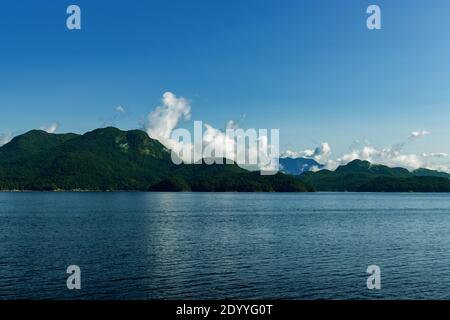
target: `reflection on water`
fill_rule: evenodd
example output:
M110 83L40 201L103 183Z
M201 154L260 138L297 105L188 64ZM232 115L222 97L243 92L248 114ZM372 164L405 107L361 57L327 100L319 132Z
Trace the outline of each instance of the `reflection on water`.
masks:
M368 194L334 193L298 194L178 193L0 193L0 299L30 298L136 299L251 299L255 298L308 299L428 298L449 299L450 281L450 194ZM382 290L370 292L366 287L366 267L373 264L380 265L382 272ZM80 265L82 272L82 290L69 291L66 287L66 267L73 264Z

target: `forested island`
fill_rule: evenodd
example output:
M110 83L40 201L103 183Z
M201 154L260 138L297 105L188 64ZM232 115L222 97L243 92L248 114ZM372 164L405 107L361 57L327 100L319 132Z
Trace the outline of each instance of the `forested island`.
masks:
M450 192L450 174L424 169L409 171L404 168L392 168L371 163L367 161L355 160L332 171L327 169L310 159L280 159L282 171L272 176L263 176L257 171L248 171L235 164L220 165L194 164L175 165L172 161L170 151L159 142L151 138L142 130L123 131L113 127L100 128L81 135L71 133L65 134L51 134L41 130L33 130L18 136L0 148L0 190L5 191L162 191L178 192L182 191L205 192L301 192L324 191L351 192ZM320 170L308 170L312 165Z
M258 172L244 170L235 164L221 165L191 164L174 165L171 159L171 153L159 141L150 138L143 130L123 131L113 127L108 127L95 130L82 135L72 134L50 134L41 130L33 130L16 137L0 148L0 190L61 191L190 191L213 192L304 192L314 190L295 177L281 173L271 176L263 176Z

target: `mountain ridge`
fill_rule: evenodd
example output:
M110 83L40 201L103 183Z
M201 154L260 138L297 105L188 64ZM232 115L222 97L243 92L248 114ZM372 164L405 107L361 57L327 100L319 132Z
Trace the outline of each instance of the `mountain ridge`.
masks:
M445 173L440 172L427 169L419 169L412 171L399 167L390 167L378 164L373 164L367 161L356 159L345 165L340 166L334 171L324 169L316 172L305 172L298 178L302 181L310 185L318 191L343 191L366 192L450 192L450 175Z
M0 148L0 190L65 191L75 190L108 191L120 190L131 191L229 191L299 192L314 191L296 178L279 173L273 176L260 176L258 172L250 172L239 167L235 164L230 165L210 166L205 164L185 165L175 165L171 160L171 152L158 141L152 139L142 130L123 131L113 127L94 129L82 135L72 134L52 134L39 130L32 130L15 138Z

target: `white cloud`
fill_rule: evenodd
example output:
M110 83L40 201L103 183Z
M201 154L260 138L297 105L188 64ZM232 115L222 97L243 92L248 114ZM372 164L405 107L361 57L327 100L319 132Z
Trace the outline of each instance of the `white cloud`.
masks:
M126 111L124 107L120 105L116 107L115 110L116 112L121 113L125 113Z
M334 170L341 165L345 165L352 161L357 159L362 160L366 160L372 163L385 165L391 167L403 167L412 170L420 168L432 168L440 171L449 172L449 166L442 163L431 163L424 160L433 158L442 159L450 157L450 154L441 152L417 154L404 152L403 150L406 145L415 141L415 140L431 134L428 130L423 130L419 131L415 131L411 133L408 140L400 143L394 144L392 146L379 149L373 146L365 139L362 146L359 142L352 144L351 151L335 159L327 159L331 152L331 146L327 143L323 143L314 150L308 149L296 152L289 150L282 153L281 157L289 157L294 158L299 157L312 158L324 165L327 170Z
M367 145L359 149L354 149L350 152L342 156L335 160L326 161L325 165L327 169L332 170L336 169L338 166L347 164L352 161L357 159L361 160L365 160L375 164L380 164L392 167L403 167L412 170L422 167L423 163L419 156L412 154L405 154L395 148L389 147L381 149L377 149L369 145Z
M391 147L381 149L377 149L371 146L365 146L362 148L353 150L335 160L328 160L325 164L326 168L330 170L335 170L338 166L347 164L355 159L366 160L372 163L385 165L391 167L403 167L412 170L420 168L432 168L436 170L448 172L448 166L441 164L433 164L424 162L423 158L430 158L435 157L439 158L449 156L444 153L434 153L418 155L410 153L402 153L401 151Z
M162 106L158 106L155 110L150 113L145 124L146 131L151 138L159 140L164 145L169 148L173 146L174 141L171 141L170 137L172 132L177 126L180 120L189 120L191 113L191 108L188 100L182 97L178 97L174 94L170 92L165 92L162 101Z
M163 96L162 103L164 105L158 107L148 115L148 119L145 125L146 131L151 138L156 139L161 142L164 146L173 151L181 156L183 161L187 163L192 161L192 154L195 153L195 159L201 159L202 155L202 150L194 150L194 144L190 141L177 141L171 138L172 133L177 127L181 120L188 120L191 115L191 107L189 101L182 97L178 97L174 94L170 92L166 92ZM203 144L203 149L210 148L217 154L225 155L227 150L233 150L235 141L226 135L226 133L206 123L205 122L204 127L202 140ZM231 120L227 124L226 129L237 129L237 124ZM236 155L233 152L232 157Z
M287 150L281 154L281 158L295 158L306 157L310 158L314 154L314 150L308 149L301 151L297 151Z
M317 161L321 161L323 158L327 157L331 153L331 149L330 145L326 142L324 142L318 147L314 150L313 158Z
M449 157L450 155L446 153L423 153L421 156L424 158L442 158Z
M313 159L320 163L324 164L327 169L333 170L356 159L366 160L376 164L386 165L392 167L404 167L411 170L432 165L423 161L424 158L439 157L447 157L446 153L434 153L418 155L409 153L403 153L402 150L406 143L402 143L381 149L377 149L366 142L364 146L354 148L348 153L336 159L329 159L331 148L327 142L323 142L317 148L298 151L287 150L280 157L303 157ZM177 153L183 155L183 159L186 163L190 162L192 153L197 155L196 159L201 158L191 141L184 142L171 139L172 132L176 129L180 121L189 119L191 115L191 107L189 101L182 97L178 97L169 91L163 95L162 104L149 114L144 127L151 138L159 140L163 145ZM227 153L231 150L236 150L235 145L236 141L228 136L225 132L205 123L203 133L202 142L203 150L208 148L214 150L216 155L227 155L232 161L240 156L237 152ZM423 130L412 132L409 138L410 141L429 135L429 131ZM226 126L227 129L237 129L238 125L233 121L229 121ZM257 147L244 150L250 155L258 154ZM267 137L261 137L259 141L268 147ZM446 169L441 165L440 169Z
M411 132L410 137L411 141L412 140L424 137L431 134L432 133L426 130L422 130L420 131L415 131Z
M205 158L210 158L209 154L215 158L226 158L240 164L242 159L257 159L258 164L265 164L260 169L269 170L274 170L278 162L271 159L278 159L278 152L273 157L275 147L268 143L268 138L264 135L257 137L257 143L245 146L241 151L237 146L237 138L229 135L223 130L215 128L208 123L204 123L200 128L202 132L200 147L203 150L196 150L198 144L193 145L192 141L179 141L172 138L172 133L176 133L177 127L182 120L188 120L191 115L191 107L189 101L182 97L178 97L170 92L166 92L163 97L162 102L162 106L158 106L155 110L150 113L144 127L150 137L159 141L167 148L178 154L181 159L186 163L199 160L206 154ZM231 119L226 125L226 130L230 129L235 130L239 128L238 124ZM265 151L270 153L270 159L267 157ZM252 165L252 169L258 169ZM273 167L266 166L267 163Z
M55 132L57 129L59 125L58 123L53 123L48 126L40 127L40 129L48 133L55 133Z
M301 157L306 158L311 158L318 162L322 161L328 157L331 153L331 149L330 145L326 142L324 142L313 150L312 149L308 149L301 151L296 151L288 150L284 152L281 154L281 158L286 158L288 157L293 158L297 158Z

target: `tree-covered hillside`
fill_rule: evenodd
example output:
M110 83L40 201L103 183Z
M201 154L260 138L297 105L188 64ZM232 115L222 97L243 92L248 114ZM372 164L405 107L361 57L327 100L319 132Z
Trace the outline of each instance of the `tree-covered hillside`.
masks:
M372 164L367 161L355 160L345 165L338 167L335 171L323 170L316 172L307 172L300 176L300 180L319 191L345 191L360 192L362 191L373 192L450 192L450 175L435 171L424 169L419 169L411 172L404 168L392 168L382 165L378 165Z
M280 174L273 176L262 176L257 172L249 172L235 165L211 165L201 164L176 166L171 160L170 151L157 141L150 138L141 130L124 131L111 127L94 130L83 135L69 134L50 134L43 131L35 130L14 138L11 142L0 148L0 190L94 190L98 191L117 190L187 191L290 191L295 192L312 190L296 178Z

